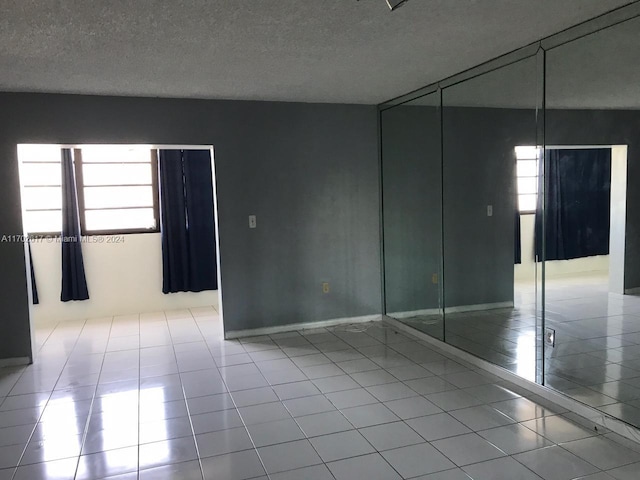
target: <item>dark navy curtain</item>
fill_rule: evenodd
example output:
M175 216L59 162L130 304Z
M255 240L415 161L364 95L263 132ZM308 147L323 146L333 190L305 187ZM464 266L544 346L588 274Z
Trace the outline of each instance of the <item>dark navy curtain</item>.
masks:
M61 301L82 300L89 299L80 240L81 238L75 174L72 150L63 148L61 153L62 189L62 280Z
M545 225L546 260L563 260L609 254L611 160L611 150L604 148L599 149L567 149L547 150L545 157L545 178L544 183L546 198ZM543 199L539 197L536 222L536 257L540 258L542 254L541 216Z
M517 207L516 208L515 216L514 223L515 221L514 236L514 241L515 245L514 254L514 264L521 264L521 219L520 214Z
M217 279L213 189L210 151L205 150L159 150L159 172L163 271L163 292L168 293L184 291L196 292L217 289Z
M28 251L30 267L31 284L32 294L32 302L34 305L39 304L39 301L35 276L32 253L31 250L30 243L28 243Z

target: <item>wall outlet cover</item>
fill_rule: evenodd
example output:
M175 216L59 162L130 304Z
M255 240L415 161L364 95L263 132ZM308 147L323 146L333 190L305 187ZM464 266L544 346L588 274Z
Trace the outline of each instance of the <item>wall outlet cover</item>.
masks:
M545 328L544 337L544 341L547 346L554 347L555 345L556 333L554 329L550 328Z

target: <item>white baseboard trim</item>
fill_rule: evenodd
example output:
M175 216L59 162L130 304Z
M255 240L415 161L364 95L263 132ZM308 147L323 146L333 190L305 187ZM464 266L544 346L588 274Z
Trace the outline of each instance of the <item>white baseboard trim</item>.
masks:
M624 290L624 294L629 295L639 295L640 293L640 287L636 287L634 288L626 289Z
M30 365L31 361L29 357L15 357L11 358L0 359L0 368L4 367L17 366Z
M442 313L440 309L436 308L431 309L425 309L412 311L398 312L387 313L387 317L388 316L395 318L409 318L417 316L426 315L439 315Z
M453 359L460 359L534 394L569 411L574 413L590 422L592 428L603 427L626 438L640 444L640 430L618 419L571 398L557 391L519 376L512 372L453 346L445 343L389 317L383 316L383 321L397 329L410 334L419 339L436 347L445 355Z
M456 313L476 311L480 311L497 309L504 308L514 308L514 301L508 301L506 302L488 303L484 304L468 305L455 306L449 307L445 307L445 313Z
M299 330L322 328L330 327L340 325L356 323L363 323L382 320L382 315L376 314L372 315L332 319L312 322L306 322L268 327L231 331L225 332L225 339L232 339L255 336L266 335Z

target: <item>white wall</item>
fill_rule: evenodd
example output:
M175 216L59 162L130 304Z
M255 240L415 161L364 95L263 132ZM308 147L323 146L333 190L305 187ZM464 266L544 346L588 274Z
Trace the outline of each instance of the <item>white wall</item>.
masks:
M609 266L609 255L597 256L568 260L546 261L546 278L566 276L574 274L589 273L608 274ZM522 263L515 266L515 280L522 281L533 281L535 277L534 246L534 237L535 215L531 214L520 215L521 223L521 233Z
M36 325L61 321L165 310L204 306L218 306L218 291L212 291L195 293L189 292L162 294L162 271L161 238L159 233L125 235L110 237L124 239L118 243L83 243L82 248L90 299L85 301L60 302L61 278L61 245L55 240L45 240L31 244L39 301L32 309L33 320Z

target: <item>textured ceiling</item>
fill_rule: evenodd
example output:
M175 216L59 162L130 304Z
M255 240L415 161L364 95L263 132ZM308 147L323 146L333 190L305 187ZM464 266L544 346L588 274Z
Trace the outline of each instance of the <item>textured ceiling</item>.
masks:
M412 0L396 11L390 13L384 0L207 0L179 1L138 0L129 2L73 0L3 0L0 21L0 90L102 94L376 104L443 78L612 9L631 2L627 0Z

